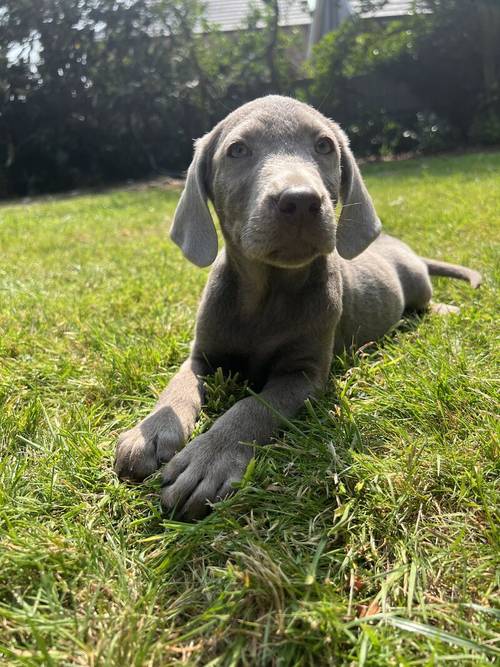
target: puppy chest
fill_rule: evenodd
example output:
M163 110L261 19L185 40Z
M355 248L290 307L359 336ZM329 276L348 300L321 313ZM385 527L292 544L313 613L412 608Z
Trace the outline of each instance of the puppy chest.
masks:
M276 360L286 354L286 341L279 338L263 338L256 333L252 336L250 331L241 332L236 343L233 337L229 337L224 341L219 339L206 342L205 346L200 345L201 350L209 362L212 369L222 368L225 373L237 373L243 378L257 385L264 384Z

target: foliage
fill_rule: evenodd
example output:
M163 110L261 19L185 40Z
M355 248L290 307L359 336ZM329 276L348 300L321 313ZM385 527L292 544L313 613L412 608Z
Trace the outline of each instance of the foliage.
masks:
M69 0L0 0L0 195L63 189L81 185L134 178L166 169L180 172L186 167L192 150L192 140L206 131L232 108L272 87L279 91L294 74L294 68L284 53L293 36L276 33L277 4L269 2L261 12L255 11L248 17L248 29L239 39L218 32L203 23L200 0L82 0L76 3Z
M196 526L176 523L158 514L158 479L134 487L119 483L111 469L117 434L144 416L188 352L198 298L207 273L189 266L166 236L164 215L172 215L179 192L161 189L117 191L95 196L68 197L0 208L0 642L0 663L13 667L47 665L214 665L350 666L415 665L487 666L498 663L498 478L498 304L499 256L493 239L499 235L500 152L453 158L429 158L366 166L364 176L385 226L423 254L465 263L484 272L484 285L477 291L458 281L435 279L435 299L462 306L459 316L412 318L377 346L335 363L327 395L309 404L271 446L260 451L244 489ZM200 428L204 428L245 391L217 375L209 379L209 393Z
M360 138L354 130L355 148L365 152L397 152L410 148L439 148L469 141L492 143L500 142L496 119L500 119L500 40L500 4L489 0L422 0L415 5L426 10L397 20L383 21L368 21L357 18L347 22L336 32L326 36L316 48L312 62L314 82L313 96L316 102L322 102L324 110L333 115L346 125L347 129L361 127L364 131ZM421 119L434 115L434 131L429 136ZM483 135L480 130L487 116L490 120Z
M469 143L497 144L500 140L500 4L495 0L415 0L419 6L431 10L399 20L349 20L316 47L310 68L312 82L309 86L296 58L299 31L279 29L279 0L265 0L258 8L251 4L244 31L225 33L205 24L202 0L0 0L0 197L60 190L139 178L166 171L181 174L190 160L193 139L203 134L231 110L250 99L271 92L290 93L316 105L347 128L357 153L384 155L421 149L430 152ZM364 10L383 5L386 0L362 0Z

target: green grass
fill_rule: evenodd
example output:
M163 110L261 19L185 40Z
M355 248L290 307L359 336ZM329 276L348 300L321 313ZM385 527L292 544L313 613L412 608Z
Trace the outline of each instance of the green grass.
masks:
M459 316L428 316L407 322L378 346L360 353L350 362L336 360L326 397L310 404L272 446L261 450L243 489L200 524L190 525L164 520L159 512L156 479L136 488L118 483L111 469L116 435L144 416L188 352L198 299L207 273L190 266L168 240L165 218L172 215L178 193L158 190L128 191L0 207L0 663L14 665L387 665L490 665L499 660L500 612L498 606L498 450L495 435L498 413L498 326L495 290L499 269L500 152L367 166L364 174L386 228L426 255L464 263L484 272L484 284L478 292L457 281L435 280L436 299L463 307ZM234 380L211 379L201 425L206 426L245 391Z

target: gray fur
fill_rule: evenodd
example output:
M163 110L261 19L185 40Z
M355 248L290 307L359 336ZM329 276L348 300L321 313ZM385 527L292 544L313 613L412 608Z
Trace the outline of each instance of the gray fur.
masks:
M447 265L420 259L405 243L380 233L380 223L342 130L311 107L286 97L270 96L253 101L234 111L199 142L173 224L172 238L194 264L205 266L215 260L217 241L206 199L212 199L226 244L214 264L199 307L195 337L189 358L161 396L151 415L119 438L115 467L119 477L140 481L164 464L161 502L166 510L185 520L200 518L209 511L209 505L232 492L253 455L253 443L267 443L280 426L281 418L291 418L308 398L324 388L334 352L376 340L398 322L405 310L423 310L429 306L432 292L428 269L444 272ZM225 371L239 371L260 394L242 399L216 421L210 429L184 446L192 432L203 401L203 377L220 367ZM470 270L454 268L448 275L471 278ZM343 205L338 225L334 211L339 200Z
M205 185L205 178L206 164L208 157L208 142L205 138L196 143L195 154L187 175L185 186L177 207L170 234L172 239L182 250L184 254L191 262L200 267L210 266L217 257L218 243L216 230L207 203L208 196Z
M481 285L482 279L481 274L476 271L469 268L432 259L422 258L421 258L426 265L430 275L434 275L454 278L468 281L472 287L476 289Z

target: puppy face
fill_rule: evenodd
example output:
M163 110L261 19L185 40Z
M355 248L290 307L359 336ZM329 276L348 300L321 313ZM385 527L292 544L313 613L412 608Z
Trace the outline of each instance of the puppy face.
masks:
M212 131L197 142L194 158L188 172L185 188L178 205L170 235L188 258L200 267L213 263L217 253L217 236L207 203L211 199L217 212L227 244L250 260L285 268L302 267L319 256L331 253L336 249L345 259L351 259L364 250L379 234L381 226L349 147L347 138L339 127L308 105L286 97L268 96L243 105L218 124ZM339 198L344 207L337 225L335 217L335 206Z
M297 103L276 105L271 103L254 105L247 112L228 119L222 130L212 159L211 172L213 200L225 236L249 259L281 267L291 268L303 266L322 254L330 254L335 248L336 228L334 207L339 198L340 180L340 149L331 125L321 116Z

